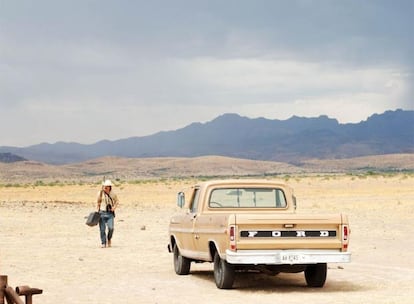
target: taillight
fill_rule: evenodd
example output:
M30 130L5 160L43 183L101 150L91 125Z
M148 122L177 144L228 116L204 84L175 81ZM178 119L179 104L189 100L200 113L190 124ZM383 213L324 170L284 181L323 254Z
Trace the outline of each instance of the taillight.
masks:
M342 229L343 229L342 234L342 251L347 251L348 247L349 233L350 232L348 226L346 225L344 225Z
M236 249L236 227L232 225L233 226L230 226L229 234L230 246L230 250L235 251Z
M349 231L348 230L348 226L344 225L343 228L343 240L346 241L348 240L348 235Z
M230 241L235 241L235 228L236 227L232 226L230 228Z

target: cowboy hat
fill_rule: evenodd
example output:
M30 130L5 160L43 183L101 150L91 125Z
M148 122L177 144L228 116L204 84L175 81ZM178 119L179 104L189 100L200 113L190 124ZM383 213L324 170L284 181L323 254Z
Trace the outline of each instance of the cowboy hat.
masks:
M112 187L113 186L111 180L108 179L104 181L102 185L104 186L108 186Z

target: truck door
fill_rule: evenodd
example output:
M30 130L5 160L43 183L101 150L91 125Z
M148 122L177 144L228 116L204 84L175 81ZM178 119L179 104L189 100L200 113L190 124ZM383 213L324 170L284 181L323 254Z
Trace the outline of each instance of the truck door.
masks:
M182 227L183 229L183 236L182 240L183 244L183 248L187 251L188 249L187 255L195 256L195 250L194 229L197 217L199 198L200 189L195 188L192 194L189 205L189 210L184 219Z

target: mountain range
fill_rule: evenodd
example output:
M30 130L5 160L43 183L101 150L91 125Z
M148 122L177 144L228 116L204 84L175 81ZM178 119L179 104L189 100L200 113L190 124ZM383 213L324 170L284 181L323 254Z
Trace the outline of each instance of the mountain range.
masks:
M341 124L336 120L323 115L315 118L307 118L294 116L286 120L273 120L262 118L256 118L252 119L235 114L224 114L206 123L193 123L183 128L176 130L159 132L149 136L133 137L111 141L104 140L91 144L86 144L59 142L53 144L43 143L26 147L16 147L0 146L0 153L9 153L27 159L52 164L63 164L74 163L105 156L112 156L136 158L149 157L193 157L209 155L216 155L256 160L282 161L294 164L306 159L336 159L396 153L414 153L414 111L398 110L371 115L367 120L356 123Z

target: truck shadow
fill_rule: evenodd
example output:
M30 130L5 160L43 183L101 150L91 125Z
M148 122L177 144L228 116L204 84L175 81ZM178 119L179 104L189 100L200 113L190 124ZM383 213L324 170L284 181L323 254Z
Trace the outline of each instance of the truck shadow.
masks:
M237 272L233 288L239 291L272 293L273 292L283 292L287 293L292 292L307 292L314 293L315 291L328 292L345 292L366 291L367 287L348 281L329 279L329 275L323 288L311 288L307 287L303 273L287 274L289 273L282 273L275 276L260 273L244 272ZM215 287L213 272L211 271L192 271L191 274L199 279L212 282L210 283Z

